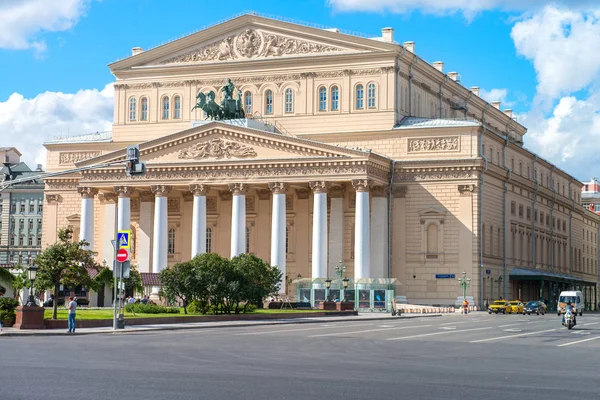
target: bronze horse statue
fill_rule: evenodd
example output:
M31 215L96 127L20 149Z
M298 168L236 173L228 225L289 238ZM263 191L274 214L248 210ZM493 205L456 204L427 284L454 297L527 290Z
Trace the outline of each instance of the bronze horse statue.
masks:
M211 91L206 95L200 91L196 97L198 103L193 107L191 111L198 108L204 111L207 115L206 119L210 118L216 120L223 119L224 114L222 108L214 101L215 97L214 91Z

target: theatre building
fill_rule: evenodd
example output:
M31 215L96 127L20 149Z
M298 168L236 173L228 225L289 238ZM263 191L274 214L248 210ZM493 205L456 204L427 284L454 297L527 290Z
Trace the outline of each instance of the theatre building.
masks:
M464 271L472 280L468 292L478 305L493 298L553 299L562 287L582 287L590 304L597 303L599 216L580 205L581 182L523 147L527 130L497 103L489 104L479 96L479 89L462 87L458 72L444 72L443 62L430 63L416 56L415 42L396 43L393 28L383 28L380 37L368 38L334 29L323 29L247 14L149 50L134 48L131 56L108 65L115 78L113 131L58 139L46 143L48 172L125 160L127 146L138 144L147 174L128 177L123 166L97 167L76 174L46 179L43 231L45 245L55 242L57 228L70 226L98 252L98 261L112 265L114 229L132 229L132 261L142 271L147 292L156 292L158 271L207 251L229 257L249 251L283 270L282 292L321 301L324 281L329 277L337 288L344 275L350 279L348 290L360 308L384 308L394 291L414 304L453 304L461 293L456 279ZM217 110L227 104L244 108L245 116L228 119Z

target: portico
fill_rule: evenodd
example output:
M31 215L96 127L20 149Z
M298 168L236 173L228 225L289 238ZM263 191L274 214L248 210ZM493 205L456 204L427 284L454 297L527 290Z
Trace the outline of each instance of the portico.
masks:
M288 279L282 282L282 293L286 293L286 284L298 275L313 278L327 278L338 260L332 263L329 257L331 251L349 259L349 272L357 279L371 277L382 278L387 266L377 265L378 276L371 276L370 263L371 243L387 243L386 233L377 228L371 241L371 218L379 218L380 212L370 214L371 190L387 193L390 163L387 158L365 151L323 144L261 130L235 127L223 122L213 122L152 141L140 144L140 153L146 164L147 172L145 176L128 177L122 169L108 168L94 169L84 172L77 188L82 197L81 232L96 232L104 238L90 247L101 254L107 254L108 239L114 234L114 223L106 219L101 227L95 227L93 214L87 211L96 204L106 207L102 214L114 213L115 204L96 201L117 196L117 229L132 229L132 257L141 272L157 273L170 265L209 251L230 257L249 252L255 253L279 268ZM96 164L125 157L125 148L82 162L80 166ZM331 232L342 237L330 242L327 237ZM331 188L335 193L335 199L327 196ZM335 250L329 250L329 244L334 242Z

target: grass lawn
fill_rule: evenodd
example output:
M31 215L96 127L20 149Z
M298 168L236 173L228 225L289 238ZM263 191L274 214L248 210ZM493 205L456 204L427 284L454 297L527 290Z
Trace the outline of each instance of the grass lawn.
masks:
M113 309L96 309L90 310L78 307L76 315L78 320L92 320L113 319ZM182 307L179 314L169 314L165 313L157 314L144 314L136 313L135 316L131 313L125 312L125 319L140 318L147 318L170 317L181 316L185 317L190 316L198 316L202 314L184 314ZM252 314L268 314L285 313L290 314L308 312L318 312L323 310L295 310L259 309ZM59 307L57 311L57 319L62 320L68 319L68 309ZM52 315L52 308L46 308L44 318L47 319L51 319Z

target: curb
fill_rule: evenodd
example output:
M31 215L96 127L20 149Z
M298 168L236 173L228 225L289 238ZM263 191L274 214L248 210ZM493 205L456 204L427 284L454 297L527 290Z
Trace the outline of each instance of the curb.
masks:
M54 331L50 332L42 330L38 331L16 332L0 332L0 336L13 337L50 336L80 336L100 334L130 334L161 331L185 330L202 329L216 329L275 325L282 325L341 322L356 321L400 320L422 318L442 317L442 314L431 314L391 317L386 313L386 317L369 317L359 318L361 317L337 319L324 321L312 320L297 320L293 319L273 320L269 322L260 322L253 324L233 324L205 326L192 326L188 325L160 327L140 328L136 328L129 330L108 331L104 330L85 332L78 332L71 334L62 331L58 332ZM95 329L93 328L84 328L87 329Z

